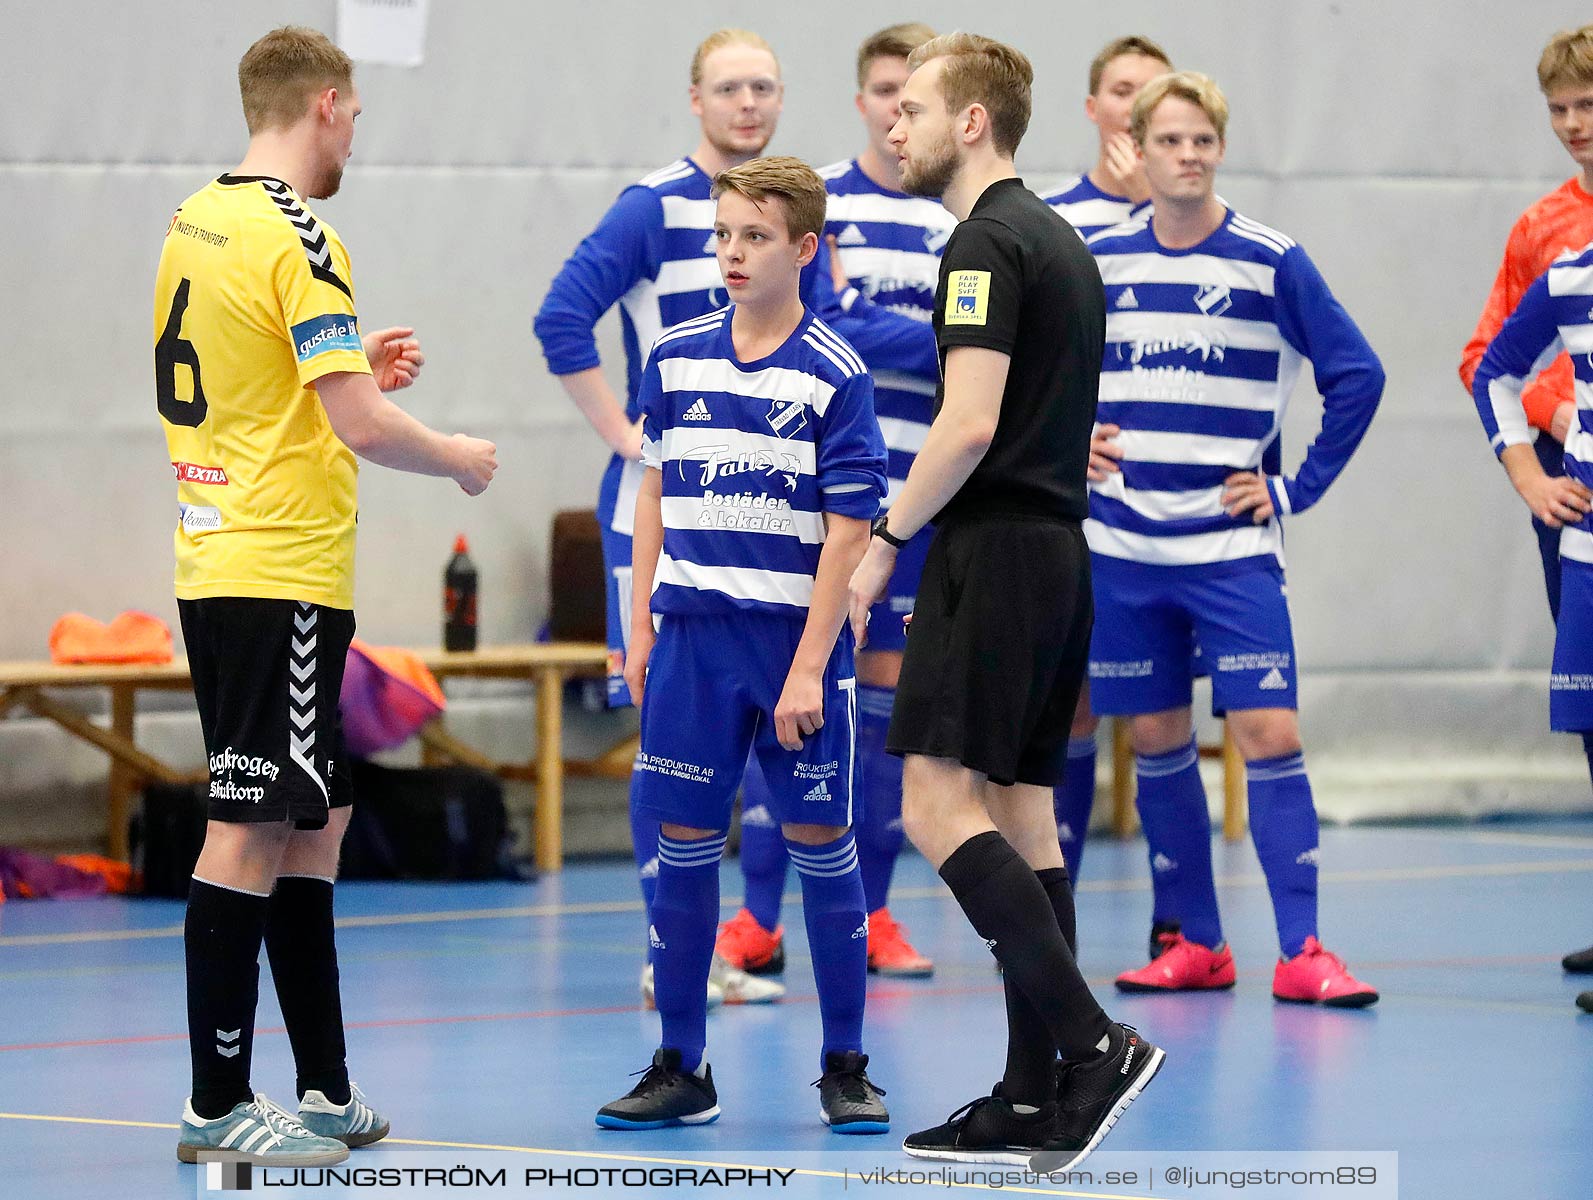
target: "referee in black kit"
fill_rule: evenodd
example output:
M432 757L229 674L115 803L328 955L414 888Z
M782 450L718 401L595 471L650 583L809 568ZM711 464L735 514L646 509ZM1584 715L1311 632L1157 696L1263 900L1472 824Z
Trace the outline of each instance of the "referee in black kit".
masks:
M908 836L934 865L1004 969L1009 1041L1004 1076L994 1090L957 1110L943 1125L908 1136L903 1148L916 1157L1066 1170L1087 1156L1157 1072L1164 1052L1103 1013L1076 967L1074 903L1057 841L1051 798L1087 659L1093 613L1088 554L1080 523L1087 513L1086 474L1104 340L1104 294L1095 263L1076 233L1017 178L1012 159L1030 118L1033 69L1021 52L978 35L955 32L916 49L891 140L901 158L905 191L940 199L959 220L942 259L933 321L943 363L934 421L900 494L851 580L851 621L862 645L867 612L886 587L899 547L933 519L937 525L918 593L886 747L905 758L903 816Z

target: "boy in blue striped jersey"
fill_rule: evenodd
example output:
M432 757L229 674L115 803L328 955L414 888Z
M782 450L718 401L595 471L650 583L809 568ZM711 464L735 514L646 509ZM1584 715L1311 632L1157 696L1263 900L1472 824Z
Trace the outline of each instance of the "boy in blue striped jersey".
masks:
M694 151L624 190L597 227L576 249L553 281L534 323L550 370L613 452L602 480L597 507L607 581L608 703L616 708L631 704L621 671L628 620L631 522L640 478L640 418L636 398L646 351L665 329L723 306L727 298L714 256L712 176L761 154L774 134L784 99L779 64L767 42L754 32L730 28L715 31L697 47L690 67L690 100L702 133ZM919 325L886 310L850 317L832 290L825 247L804 277L804 298L859 347L916 360L919 369L933 370L933 345L923 345ZM604 313L618 305L627 365L623 399L611 387L598 360L594 330ZM785 989L774 980L754 979L724 963L716 963L711 993L732 1002L763 1002L778 998ZM645 905L650 905L656 878L657 826L632 810L632 838ZM644 966L641 992L652 1002L652 972Z
M1593 528L1587 516L1593 505L1593 246L1564 254L1531 285L1489 346L1473 380L1473 396L1492 447L1536 519L1559 533L1560 602L1550 683L1550 723L1553 731L1593 735ZM1563 442L1564 477L1549 476L1536 453L1522 403L1523 387L1562 352L1568 353L1573 367L1575 408ZM1592 990L1577 997L1580 1008L1593 1012Z
M638 1086L598 1112L600 1126L631 1129L711 1122L720 1110L705 1052L705 995L719 902L719 865L736 791L749 752L756 758L803 885L804 909L823 1023L821 1119L838 1133L884 1133L889 1115L868 1077L861 1043L868 922L851 823L856 729L853 641L846 623L848 577L863 555L884 488L885 452L872 407L872 381L856 352L801 302L799 276L818 250L825 198L822 179L795 158L765 158L720 173L715 180L717 257L731 305L668 331L653 346L640 386L643 476L635 508L631 631L624 678L642 707L642 739L631 799L636 810L660 823L658 880L649 928L663 1041Z
M1130 717L1141 815L1152 863L1176 901L1181 931L1162 934L1166 952L1116 981L1126 992L1229 988L1235 979L1232 955L1223 939L1212 875L1209 819L1192 730L1189 644L1194 636L1212 670L1214 707L1224 712L1247 769L1252 835L1271 893L1282 955L1274 971L1273 994L1282 1000L1362 1007L1378 998L1317 940L1317 821L1297 728L1295 656L1283 573L1281 519L1314 505L1346 465L1375 414L1384 379L1378 359L1305 253L1290 238L1229 209L1213 192L1225 145L1227 102L1211 79L1189 71L1152 80L1135 101L1131 125L1151 191L1153 213L1114 227L1089 241L1105 284L1108 319L1097 422L1118 430L1098 446L1087 526L1098 606L1088 666L1095 713ZM1323 426L1294 476L1284 476L1279 436L1285 404L1307 359L1323 396Z
M1099 147L1096 164L1066 187L1042 197L1087 239L1099 231L1129 219L1149 202L1149 188L1129 128L1129 117L1135 98L1149 80L1173 70L1170 58L1158 44L1146 37L1132 34L1111 40L1090 63L1085 115L1097 127Z
M859 156L820 169L829 196L825 226L842 300L857 315L884 308L920 323L925 352L933 354L932 312L941 251L956 221L937 200L907 195L902 189L899 158L886 139L899 116L899 95L908 75L907 56L936 34L928 25L894 24L866 38L857 52L858 106L869 141ZM871 613L868 649L857 656L860 804L856 839L869 915L868 962L870 972L897 978L932 975L933 962L913 947L887 905L892 873L904 841L901 817L902 766L883 749L905 642L904 617L911 612L932 530L926 528L900 552L887 595ZM784 843L769 812L758 771L750 767L744 786L740 859L746 886L746 906L721 928L715 951L733 965L757 974L783 969L784 955L779 915L786 874ZM886 507L901 487L930 423L937 381L935 370L914 371L903 355L863 353L874 379L874 403L889 457Z

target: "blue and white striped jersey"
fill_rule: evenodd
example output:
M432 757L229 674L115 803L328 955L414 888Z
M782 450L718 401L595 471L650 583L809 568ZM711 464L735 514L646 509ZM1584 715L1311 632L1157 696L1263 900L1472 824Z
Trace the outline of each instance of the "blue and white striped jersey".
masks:
M1316 502L1346 465L1375 414L1385 379L1378 358L1301 247L1284 235L1229 209L1219 229L1192 249L1168 250L1159 245L1147 215L1115 227L1089 240L1105 285L1108 323L1096 421L1121 427L1122 471L1092 486L1086 533L1093 553L1144 564L1232 569L1283 556L1280 521L1254 525L1249 514L1231 518L1222 507L1223 480L1234 471L1263 471L1278 517L1302 512ZM1294 477L1282 476L1280 430L1290 393L1305 360L1310 360L1323 401L1323 424Z
M599 366L594 330L606 311L619 304L627 364L625 400L631 421L639 417L636 398L647 350L665 330L728 303L717 263L713 233L716 211L711 178L690 158L681 158L624 190L593 232L581 242L554 279L533 324L552 375L565 375ZM914 320L863 303L852 313L844 311L830 281L827 246L821 242L818 256L803 272L803 301L872 361L884 359L903 362L902 370L932 373L937 370L933 337L925 337ZM630 535L640 466L612 457L599 494L598 519L606 528Z
M923 323L925 344L933 351L934 335L930 326L942 251L957 221L938 201L886 190L867 177L854 158L819 169L829 193L825 233L835 237L838 256L851 284L876 305ZM913 372L900 360L883 360L865 354L874 380L874 405L889 456L886 508L900 491L932 420L938 370Z
M824 512L872 520L884 491L885 451L873 413L871 377L857 353L809 310L781 348L756 362L740 363L732 343L733 305L666 332L653 348L642 378L643 463L662 472L663 541L651 604L654 613L699 614L741 610L805 617L825 537Z
M1085 173L1065 188L1042 196L1043 200L1054 209L1087 240L1100 231L1144 214L1149 205L1149 201L1136 204L1128 198L1107 193L1092 182Z
M1564 349L1573 364L1576 412L1563 448L1565 474L1593 488L1593 244L1561 255L1529 288L1487 349L1473 381L1473 397L1496 455L1508 446L1530 442L1532 434L1520 402L1524 385ZM1593 526L1586 518L1562 529L1559 545L1561 557L1593 565Z

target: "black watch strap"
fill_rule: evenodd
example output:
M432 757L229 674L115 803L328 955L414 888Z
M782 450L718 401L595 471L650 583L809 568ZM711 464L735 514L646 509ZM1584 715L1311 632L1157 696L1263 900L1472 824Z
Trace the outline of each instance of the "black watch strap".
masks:
M872 527L872 534L899 550L907 545L907 541L892 534L888 528L888 518L884 514L877 518Z

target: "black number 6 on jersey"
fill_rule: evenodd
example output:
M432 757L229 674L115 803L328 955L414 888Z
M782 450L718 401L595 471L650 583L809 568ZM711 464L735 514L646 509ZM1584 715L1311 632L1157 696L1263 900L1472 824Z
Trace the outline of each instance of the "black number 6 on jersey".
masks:
M155 348L157 406L160 413L171 424L190 428L201 426L208 414L208 406L203 389L199 359L194 345L180 336L183 316L189 303L190 280L183 278L176 290L167 322ZM176 370L180 363L190 369L192 381L192 401L178 399Z

